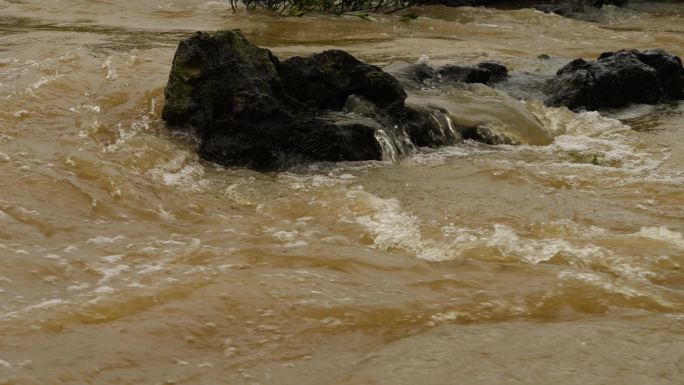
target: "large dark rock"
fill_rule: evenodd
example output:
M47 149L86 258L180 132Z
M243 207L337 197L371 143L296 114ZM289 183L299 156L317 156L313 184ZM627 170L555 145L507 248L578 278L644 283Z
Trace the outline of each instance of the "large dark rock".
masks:
M299 162L314 161L373 160L382 159L382 151L376 136L380 123L394 128L397 119L404 116L404 101L406 94L395 78L376 67L361 62L345 52L336 50L328 51L308 57L296 57L281 62L267 50L253 45L237 31L222 31L212 35L199 32L179 44L165 92L166 102L162 116L171 129L193 131L200 140L200 153L203 158L225 165L240 165L262 170L280 170ZM332 111L341 111L352 94L372 103L373 119L354 119Z
M316 160L333 162L345 160L349 161L362 160L378 160L382 158L382 150L375 137L376 129L373 125L365 121L347 121L330 116L293 118L289 122L285 120L271 120L258 124L246 121L224 126L219 130L203 138L200 154L203 158L220 164L245 166L259 170L282 170L299 163Z
M363 63L344 51L338 50L330 50L307 57L294 57L279 63L277 69L285 87L286 92L300 102L314 101L319 109L341 110L348 97L353 94L363 96L380 108L393 107L401 107L406 98L406 94L394 77L384 72L380 68Z
M634 103L654 104L663 101L684 99L684 70L680 58L658 49L641 52L633 50L603 53L597 61L574 60L559 70L554 78L548 81L544 91L549 95L545 104L553 106L565 106L573 110L595 110L605 108L618 108Z
M250 124L289 117L295 101L286 95L279 75L276 70L277 59L267 50L251 45L238 31L225 31L211 35L198 32L190 38L180 42L174 57L171 71L165 93L166 99L162 117L170 127L183 129L192 128L203 138L249 120Z

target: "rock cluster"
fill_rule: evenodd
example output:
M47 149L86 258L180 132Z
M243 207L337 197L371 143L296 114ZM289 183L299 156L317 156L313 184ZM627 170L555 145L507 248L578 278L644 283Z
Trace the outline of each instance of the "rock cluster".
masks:
M193 131L200 141L200 155L205 159L226 165L239 165L261 170L281 170L298 163L310 161L337 161L378 160L388 151L402 151L415 145L434 146L449 144L460 138L460 132L447 132L446 113L435 108L405 106L406 93L396 78L377 67L363 63L344 51L331 50L305 57L295 57L281 61L269 51L251 44L238 30L209 34L199 32L179 44L165 91L166 102L162 117L171 129ZM485 69L477 69L479 76L490 73ZM395 149L386 151L389 143Z
M372 102L380 121L386 119L393 111L401 110L406 94L395 78L376 67L362 63L344 51L334 50L324 52L305 58L297 57L281 62L267 50L256 46L247 41L239 31L222 31L214 34L198 33L180 43L174 58L168 84L165 91L166 101L162 117L172 129L193 130L200 140L200 153L203 158L225 165L242 165L261 170L283 169L295 163L310 160L334 161L380 159L382 154L380 145L375 137L377 127L360 119L344 119L343 115L332 113L341 111L351 94Z
M329 50L306 57L295 57L281 61L266 49L253 45L237 30L209 34L199 32L179 43L165 92L166 100L162 117L171 129L194 132L200 143L199 153L203 158L220 164L244 166L259 170L282 170L301 162L376 160L404 155L417 146L444 146L467 138L488 143L514 143L504 137L479 126L461 127L453 124L448 111L431 105L412 105L405 103L407 96L405 89L436 87L457 83L482 83L504 88L516 82L510 79L506 67L493 61L471 66L449 65L435 68L423 63L415 64L399 63L382 69L362 62L342 50ZM543 80L530 83L545 94L547 106L567 106L574 111L622 107L632 103L657 103L663 101L684 99L684 68L679 58L664 51L655 49L641 52L634 50L603 53L596 61L574 60L562 68L541 87Z

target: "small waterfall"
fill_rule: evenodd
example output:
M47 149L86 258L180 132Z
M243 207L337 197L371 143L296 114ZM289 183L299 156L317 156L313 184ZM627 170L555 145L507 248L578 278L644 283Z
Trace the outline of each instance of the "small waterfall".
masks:
M415 147L411 141L408 134L405 129L396 125L387 127L374 120L381 116L376 109L375 105L370 102L361 96L355 95L350 95L347 99L344 107L344 111L371 120L377 125L375 137L381 147L383 155L383 160L395 162L401 157L414 152Z
M448 112L444 111L440 109L435 109L430 112L430 117L436 124L435 128L437 128L439 132L435 134L438 134L443 139L445 143L454 143L462 140L462 136L460 132L456 129L454 124Z
M397 147L389 134L383 129L377 129L375 135L376 139L380 145L382 150L383 160L395 162L399 160L399 151Z
M408 133L402 128L396 125L389 129L385 128L376 130L375 138L380 143L383 154L383 160L389 160L395 162L399 159L400 156L404 156L412 153L416 150L414 144L410 141Z

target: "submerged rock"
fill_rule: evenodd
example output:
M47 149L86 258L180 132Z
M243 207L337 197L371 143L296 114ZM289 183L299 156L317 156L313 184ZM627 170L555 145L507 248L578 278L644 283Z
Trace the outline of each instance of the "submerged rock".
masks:
M407 124L406 125L406 131L410 139L415 145L423 147L434 147L447 145L453 143L454 139L463 139L462 133L463 129L455 125L450 118L447 110L441 108L416 105L408 105L406 109Z
M605 108L618 108L634 103L654 104L663 101L684 99L684 69L679 58L659 49L640 52L635 50L625 50L604 53L595 61L586 61L582 59L575 59L559 70L554 78L548 81L545 86L545 91L548 95L546 104L552 106L565 106L573 110L595 110Z
M471 83L492 84L505 80L508 76L508 70L504 65L494 62L489 61L480 63L474 66L445 65L440 67L435 68L427 64L422 62L411 64L404 62L393 63L383 69L388 72L398 79L402 86L409 89L417 89L425 87L431 88L446 85L458 83Z

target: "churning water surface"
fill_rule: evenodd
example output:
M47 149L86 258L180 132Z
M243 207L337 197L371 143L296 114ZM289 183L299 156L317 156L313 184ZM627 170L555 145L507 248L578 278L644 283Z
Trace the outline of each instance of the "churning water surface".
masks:
M415 11L420 18L406 23L399 16L373 15L370 22L354 16L281 17L264 13L233 12L224 2L148 0L0 0L0 377L0 384L524 384L681 384L684 373L684 105L636 106L620 111L575 113L533 100L520 100L482 85L414 93L410 98L439 104L450 111L455 124L481 123L520 140L520 146L490 146L469 142L434 150L422 149L397 161L310 165L275 174L223 168L197 159L192 138L171 136L160 121L163 93L176 43L196 30L240 28L248 38L284 57L340 47L373 64L384 65L400 60L468 64L496 58L515 72L536 73L539 53L549 54L540 71L550 74L570 59L622 48L662 48L684 56L684 4L633 1L629 8L603 8L597 22L584 22L529 10L427 7Z

